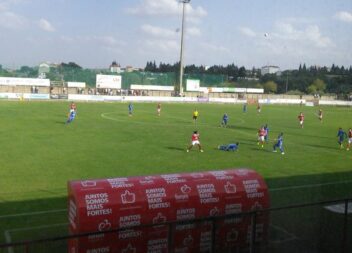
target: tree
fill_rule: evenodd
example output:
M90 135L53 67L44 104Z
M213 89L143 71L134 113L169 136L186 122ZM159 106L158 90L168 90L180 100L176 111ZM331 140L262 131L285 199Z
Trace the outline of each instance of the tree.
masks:
M323 93L325 91L326 87L326 85L324 81L320 79L315 79L313 83L312 82L311 86L315 86L316 87L316 91L319 92Z
M277 83L276 83L273 81L269 81L265 83L264 82L263 87L265 92L268 93L273 93L277 92Z
M246 77L246 70L244 66L240 67L238 72L238 76L243 78Z
M311 85L307 87L307 93L310 94L316 94L317 93L317 89L315 85Z

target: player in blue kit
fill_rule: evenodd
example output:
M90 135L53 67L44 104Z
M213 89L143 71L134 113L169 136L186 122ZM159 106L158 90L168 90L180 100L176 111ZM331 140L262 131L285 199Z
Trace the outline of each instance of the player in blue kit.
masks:
M347 136L346 131L345 133L341 127L340 127L337 134L338 139L338 143L339 143L341 150L343 147L343 143L345 139L346 137L347 139Z
M75 119L76 115L76 111L74 110L72 110L69 115L68 120L67 118L66 124L70 123Z
M264 127L265 132L264 139L266 143L268 143L268 139L269 129L267 123Z
M223 116L221 124L223 127L227 127L228 120L228 116L226 112Z
M133 106L131 102L130 102L128 106L128 110L129 116L132 116L133 108Z
M247 103L244 103L243 106L243 113L246 113L247 111Z
M273 148L273 152L277 152L276 148L279 148L281 152L282 155L286 154L284 153L283 144L283 133L280 133L278 136L276 144L274 144Z
M239 146L239 143L238 142L234 144L222 145L218 146L219 151L220 150L227 151L234 151L238 150Z

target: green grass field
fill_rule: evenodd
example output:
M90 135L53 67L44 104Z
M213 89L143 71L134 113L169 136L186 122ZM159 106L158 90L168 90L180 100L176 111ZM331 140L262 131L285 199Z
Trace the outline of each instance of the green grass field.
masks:
M255 106L249 106L247 113L242 113L242 105L208 104L163 104L161 116L156 116L156 103L134 103L133 117L128 117L127 103L77 103L78 115L72 124L65 125L69 102L20 102L0 101L1 132L0 137L0 242L5 242L6 234L11 234L11 241L65 233L67 229L63 224L67 223L66 206L67 180L199 171L232 168L253 168L265 178L271 193L271 206L278 206L347 197L352 197L352 151L341 150L338 146L336 135L339 126L346 130L352 126L352 109L345 107L322 107L324 114L324 122L320 123L317 116L318 107L280 106L263 105L261 114L257 114ZM257 128L266 123L270 126L269 143L262 149L257 144ZM201 153L194 149L187 153L186 148L195 129L199 131L202 144L205 152ZM272 147L279 132L284 132L285 155L272 152ZM217 145L240 141L240 149L236 152L217 151ZM229 128L219 128L222 116L225 111L229 116ZM306 115L304 129L299 128L297 116L301 110ZM197 126L192 122L192 112L196 106L200 114Z

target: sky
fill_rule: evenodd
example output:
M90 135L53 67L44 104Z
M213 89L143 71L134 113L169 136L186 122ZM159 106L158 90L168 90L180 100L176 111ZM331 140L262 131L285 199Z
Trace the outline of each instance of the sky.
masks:
M85 68L108 68L112 61L116 61L122 66L145 67L147 60L172 64L180 60L180 48L182 20L182 4L177 0L0 0L0 65L9 68L17 68L21 66L36 66L42 62L75 62ZM343 65L348 67L352 65L352 0L238 0L192 0L186 5L184 37L184 65L192 64L205 66L234 64L248 68L276 65L283 69L297 69L300 64L324 66Z

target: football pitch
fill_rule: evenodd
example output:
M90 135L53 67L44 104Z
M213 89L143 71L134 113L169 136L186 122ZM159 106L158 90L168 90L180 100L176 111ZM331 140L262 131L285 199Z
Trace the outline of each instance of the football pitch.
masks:
M318 120L317 112L319 108L291 105L262 105L262 112L258 114L254 105L249 105L246 113L242 113L242 105L216 104L178 104L166 103L162 104L161 117L156 114L156 103L134 103L133 117L128 117L128 103L77 103L77 118L70 124L65 124L69 106L69 102L34 102L0 101L1 132L0 137L0 239L0 243L67 233L66 186L68 180L119 177L213 170L232 168L250 168L259 172L265 179L269 187L271 202L271 206L275 207L310 202L352 197L352 150L346 152L346 141L342 150L338 147L336 134L340 126L346 131L352 127L352 109L347 107L321 107L324 113L323 123ZM257 145L257 128L268 123L269 131L269 141L263 148ZM199 152L195 146L188 154L186 150L194 130L198 130L204 153ZM285 154L271 152L279 132L284 132L284 144ZM218 151L218 145L239 142L239 150L235 152ZM300 129L297 117L300 112L305 113L305 126ZM228 128L219 127L224 113L229 115ZM200 112L197 124L192 121L192 113L195 108Z

